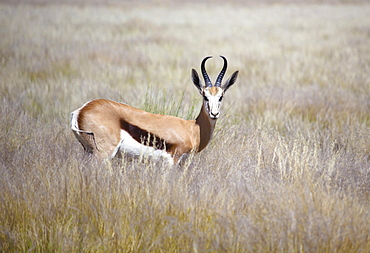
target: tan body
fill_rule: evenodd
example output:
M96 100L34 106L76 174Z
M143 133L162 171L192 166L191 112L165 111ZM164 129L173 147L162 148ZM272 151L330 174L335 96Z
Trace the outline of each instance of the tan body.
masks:
M178 162L182 155L193 151L198 152L204 149L211 140L216 122L219 115L221 102L224 92L235 82L238 72L235 72L222 88L221 85L212 85L205 71L204 64L208 57L202 61L202 73L206 82L206 86L202 87L197 73L193 69L193 82L203 97L203 103L198 117L194 120L186 120L176 117L167 115L153 114L125 104L103 99L94 100L87 103L72 113L71 127L80 142L88 153L97 155L98 157L102 158L119 156L121 152L134 156L146 154L155 158L165 158L169 163ZM221 83L222 78L227 66L226 60L223 56L224 62L224 66L215 84Z
M202 111L196 120L185 120L174 116L155 114L149 113L125 104L103 99L89 101L82 107L74 112L77 117L78 129L84 132L75 131L80 141L88 152L93 153L97 153L100 157L111 156L115 155L114 152L121 140L121 131L127 131L135 140L148 146L156 146L161 147L174 157L175 163L182 154L194 151L200 151L207 145L211 138L215 122L209 120L207 114ZM198 122L202 122L202 131L200 126ZM148 141L148 133L152 138ZM202 134L200 132L210 134ZM210 121L206 123L203 121Z

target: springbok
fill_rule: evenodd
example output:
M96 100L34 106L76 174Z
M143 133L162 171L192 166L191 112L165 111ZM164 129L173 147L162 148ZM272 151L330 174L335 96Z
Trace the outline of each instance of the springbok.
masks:
M199 152L204 149L211 140L217 119L219 118L221 101L227 89L235 83L239 71L235 71L226 82L222 85L222 80L227 68L227 60L224 56L220 56L224 61L223 67L214 84L213 85L206 71L205 66L206 60L213 57L209 56L202 60L201 65L201 71L204 79L205 85L203 86L196 70L192 69L192 81L203 97L203 103L198 117L194 120L186 120L176 117L167 115L153 114L131 106L126 104L103 99L92 100L71 113L71 127L76 137L83 146L86 152L90 154L95 154L100 158L113 158L123 152L129 156L139 156L144 154L154 159L165 159L169 164L177 163L181 160L182 156L191 152Z

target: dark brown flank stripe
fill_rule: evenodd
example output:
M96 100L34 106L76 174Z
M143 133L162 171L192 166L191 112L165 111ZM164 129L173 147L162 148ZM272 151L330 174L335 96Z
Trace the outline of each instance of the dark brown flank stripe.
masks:
M142 129L137 126L130 124L127 122L123 120L120 121L121 128L130 134L136 141L145 145L148 146L158 149L169 151L171 147L171 144L158 137Z

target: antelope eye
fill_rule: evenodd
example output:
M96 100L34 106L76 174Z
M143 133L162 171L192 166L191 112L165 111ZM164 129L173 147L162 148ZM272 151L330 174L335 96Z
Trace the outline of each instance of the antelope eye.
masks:
M219 99L219 102L221 102L223 98L223 97L222 95Z
M203 96L205 101L209 101L209 99L205 96Z

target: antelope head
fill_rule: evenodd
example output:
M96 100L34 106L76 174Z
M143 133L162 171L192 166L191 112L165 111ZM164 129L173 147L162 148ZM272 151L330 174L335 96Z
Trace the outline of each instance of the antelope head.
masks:
M198 74L196 70L192 68L192 79L194 84L198 89L200 93L203 97L204 108L205 108L208 114L211 119L217 119L220 114L220 108L223 97L227 89L234 84L237 78L239 71L235 71L226 82L222 86L222 80L225 74L227 67L227 59L223 56L219 56L223 59L224 63L223 67L217 78L215 83L213 85L206 71L205 66L205 62L213 56L209 56L204 58L201 64L202 75L204 79L205 85L203 86L201 82Z

